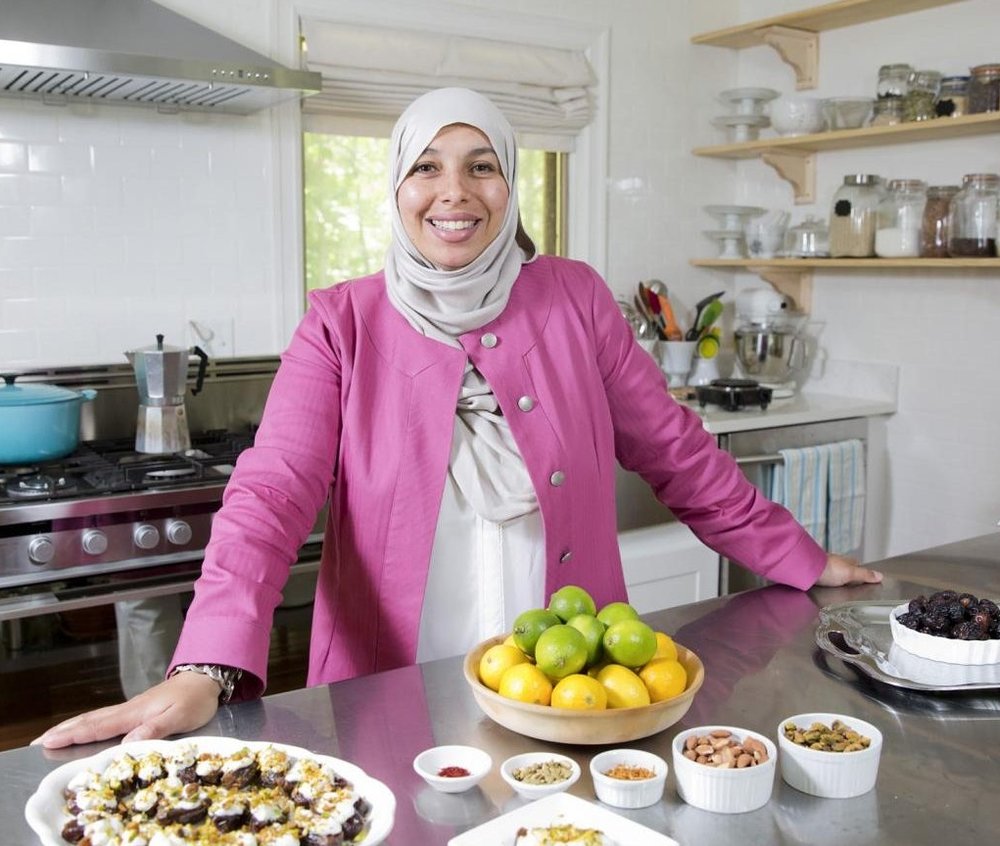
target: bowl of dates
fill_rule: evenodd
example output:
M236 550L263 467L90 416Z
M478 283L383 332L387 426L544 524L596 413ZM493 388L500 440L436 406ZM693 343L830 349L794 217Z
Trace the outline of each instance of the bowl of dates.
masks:
M895 607L890 613L890 626L894 643L911 654L936 661L954 664L973 665L986 665L1000 662L1000 607L992 600L978 597L970 593L944 589L927 596L919 596Z

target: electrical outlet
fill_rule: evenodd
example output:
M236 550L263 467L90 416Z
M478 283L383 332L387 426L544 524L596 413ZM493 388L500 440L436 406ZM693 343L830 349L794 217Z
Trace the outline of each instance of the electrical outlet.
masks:
M234 329L234 320L229 317L216 318L192 319L188 321L188 335L190 343L202 348L209 358L220 358L231 357L235 355Z

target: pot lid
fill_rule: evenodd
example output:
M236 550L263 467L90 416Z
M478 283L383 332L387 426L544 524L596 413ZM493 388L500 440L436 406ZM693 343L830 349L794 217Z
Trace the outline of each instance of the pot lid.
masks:
M22 385L14 384L14 376L3 376L6 384L0 385L0 407L18 407L61 403L81 398L79 393L50 384L38 383Z

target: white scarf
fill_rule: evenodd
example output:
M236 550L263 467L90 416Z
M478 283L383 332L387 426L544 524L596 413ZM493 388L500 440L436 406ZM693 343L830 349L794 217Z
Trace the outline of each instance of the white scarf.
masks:
M384 271L389 300L416 330L432 339L460 348L457 336L489 323L503 311L523 263L534 260L535 246L520 232L526 251L519 246L519 208L517 196L517 147L512 127L496 106L482 95L464 88L445 88L429 92L413 102L402 114L392 132L390 180L391 238ZM492 242L470 264L456 270L439 270L420 254L405 231L395 195L411 168L442 128L460 123L479 129L490 141L509 189L509 199L500 231ZM527 470L488 383L468 361L457 405L450 468L456 486L475 511L486 519L501 522L526 514L538 507Z

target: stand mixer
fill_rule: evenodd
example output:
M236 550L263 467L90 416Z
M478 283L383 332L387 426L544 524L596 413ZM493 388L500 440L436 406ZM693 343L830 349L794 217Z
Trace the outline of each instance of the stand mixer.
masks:
M737 327L735 331L736 357L742 374L747 378L756 380L763 386L771 388L775 399L791 396L797 388L796 377L805 365L807 357L807 340L799 331L804 315L794 312L789 298L767 288L750 288L736 296Z
M140 401L138 412L135 449L139 452L153 454L166 454L180 452L190 449L191 443L184 401L190 357L195 354L200 359L195 384L191 392L193 396L201 392L208 360L207 354L198 346L189 349L164 345L162 334L156 334L157 345L124 352L134 369Z

